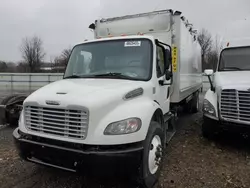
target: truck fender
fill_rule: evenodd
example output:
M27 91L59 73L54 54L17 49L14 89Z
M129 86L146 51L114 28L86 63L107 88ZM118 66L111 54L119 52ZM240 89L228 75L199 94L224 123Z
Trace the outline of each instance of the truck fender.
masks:
M137 138L139 140L145 140L149 127L151 121L155 112L160 109L161 109L159 105L155 101L149 100L151 99L144 97L146 98L141 97L143 98L138 98L133 100L127 101L120 105L119 105L111 111L106 114L104 118L103 117L99 123L98 122L99 125L104 125L108 126L110 123L122 120L133 117L137 117L141 119L142 123L142 125L139 131L135 134L134 134ZM96 132L102 132L105 130L101 130L101 126L97 126L100 127L96 129Z
M217 93L212 91L211 90L210 88L206 93L204 99L204 100L208 100L213 106L215 110L216 114L216 117L218 117L218 112L217 97Z

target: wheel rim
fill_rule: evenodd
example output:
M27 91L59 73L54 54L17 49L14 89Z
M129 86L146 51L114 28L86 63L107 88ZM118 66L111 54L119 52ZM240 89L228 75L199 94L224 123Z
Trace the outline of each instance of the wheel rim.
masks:
M148 164L150 173L153 174L155 174L157 171L162 158L162 149L161 140L159 136L157 135L155 135L152 140L151 143L149 153Z

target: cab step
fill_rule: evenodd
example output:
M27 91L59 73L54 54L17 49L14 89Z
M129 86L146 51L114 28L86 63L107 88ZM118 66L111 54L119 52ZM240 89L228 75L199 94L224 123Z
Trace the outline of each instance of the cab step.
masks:
M166 129L166 144L168 144L171 140L175 134L176 132L176 125L175 127L176 118L174 114L170 113L169 114L164 116L164 121Z

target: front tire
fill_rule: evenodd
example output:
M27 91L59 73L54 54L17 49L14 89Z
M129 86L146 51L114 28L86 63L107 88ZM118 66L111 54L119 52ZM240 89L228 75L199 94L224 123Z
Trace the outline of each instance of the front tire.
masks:
M140 170L140 178L141 182L145 188L152 188L155 184L159 178L160 172L162 165L162 161L164 154L163 155L164 149L164 133L159 123L155 122L151 122L147 136L144 142L144 148Z

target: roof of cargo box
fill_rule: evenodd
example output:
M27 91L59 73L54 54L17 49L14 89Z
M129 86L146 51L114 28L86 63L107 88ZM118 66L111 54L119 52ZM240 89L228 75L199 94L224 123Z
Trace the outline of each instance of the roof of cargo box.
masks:
M145 33L143 34L154 32L166 32L170 31L171 27L171 15L173 15L173 11L171 9L169 10L164 10L138 14L124 16L111 18L106 19L96 20L95 25L95 33L97 38L100 37L107 37L110 35L114 36L129 35L135 35L139 33Z
M154 11L146 13L142 13L130 15L122 16L118 17L106 18L108 19L103 18L99 21L102 23L105 22L109 22L117 20L132 19L130 18L142 17L152 15L162 14L167 13L171 13L172 15L173 11L172 9L166 9L168 10L164 10Z
M130 36L122 36L108 37L100 38L96 40L96 39L87 40L82 43L77 44L79 45L83 44L92 43L103 42L108 41L123 40L128 40L133 39L140 40L147 39L153 41L156 39L152 36L148 35L132 35Z

